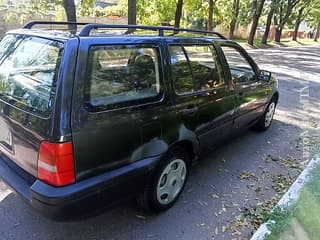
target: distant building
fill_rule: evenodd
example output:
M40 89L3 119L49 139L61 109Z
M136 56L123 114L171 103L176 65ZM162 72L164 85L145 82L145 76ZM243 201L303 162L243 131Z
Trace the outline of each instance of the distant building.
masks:
M308 32L313 29L311 28L310 27L304 20L300 25L299 27L299 31L302 32Z
M94 7L98 7L105 8L109 6L117 5L118 3L118 1L114 1L110 2L107 0L105 1L94 1ZM75 5L79 6L81 4L81 0L75 0Z
M105 8L110 6L117 5L116 3L107 2L103 1L94 1L94 6L97 7Z

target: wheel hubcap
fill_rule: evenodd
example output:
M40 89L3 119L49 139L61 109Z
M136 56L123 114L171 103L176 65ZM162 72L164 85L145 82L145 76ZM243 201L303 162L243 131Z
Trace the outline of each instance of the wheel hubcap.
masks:
M273 101L269 106L265 116L265 127L269 127L272 121L275 110L275 104Z
M157 200L162 204L168 204L172 202L178 195L181 191L184 185L186 178L186 165L184 161L180 159L176 159L168 164L163 171L160 176L157 186Z

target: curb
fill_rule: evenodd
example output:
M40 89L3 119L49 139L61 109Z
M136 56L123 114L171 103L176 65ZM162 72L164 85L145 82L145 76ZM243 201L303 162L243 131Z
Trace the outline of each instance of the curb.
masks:
M281 208L289 206L291 202L298 199L299 197L299 193L302 188L306 182L309 178L312 170L313 170L316 165L320 163L320 155L319 155L310 160L310 161L307 166L302 172L286 193L285 193L274 208L279 207ZM270 222L264 222L258 229L251 238L250 240L264 240L266 236L267 236L271 233L267 225Z

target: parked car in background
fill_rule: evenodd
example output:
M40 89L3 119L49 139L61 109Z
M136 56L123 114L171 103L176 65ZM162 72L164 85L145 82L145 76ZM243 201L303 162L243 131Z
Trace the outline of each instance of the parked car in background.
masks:
M57 219L66 218L95 209L102 206L106 207L130 197L136 197L140 205L147 209L158 212L170 208L176 201L183 190L189 174L190 167L204 148L219 144L237 130L253 127L263 131L270 127L278 98L277 81L270 72L260 70L247 52L236 43L217 33L187 29L174 29L169 27L123 26L96 24L87 24L76 34L54 30L42 29L46 25L69 24L53 22L31 22L22 29L8 32L0 43L0 177L35 208L47 216ZM135 34L124 34L129 30L135 29Z

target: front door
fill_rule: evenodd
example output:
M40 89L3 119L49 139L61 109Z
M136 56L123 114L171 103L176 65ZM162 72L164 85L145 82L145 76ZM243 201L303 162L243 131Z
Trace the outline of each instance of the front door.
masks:
M221 64L213 44L205 41L187 42L181 43L171 43L169 46L169 54L170 52L172 78L174 93L174 101L185 127L195 133L199 139L201 146L213 145L230 133L232 126L232 122L234 107L234 98L233 94L226 85Z
M234 128L239 129L246 126L250 126L254 122L261 116L268 98L268 92L266 86L266 81L259 81L259 70L255 63L250 57L242 48L237 45L233 43L222 44L222 49L229 67L232 80L235 84L235 100L236 104L235 119Z

